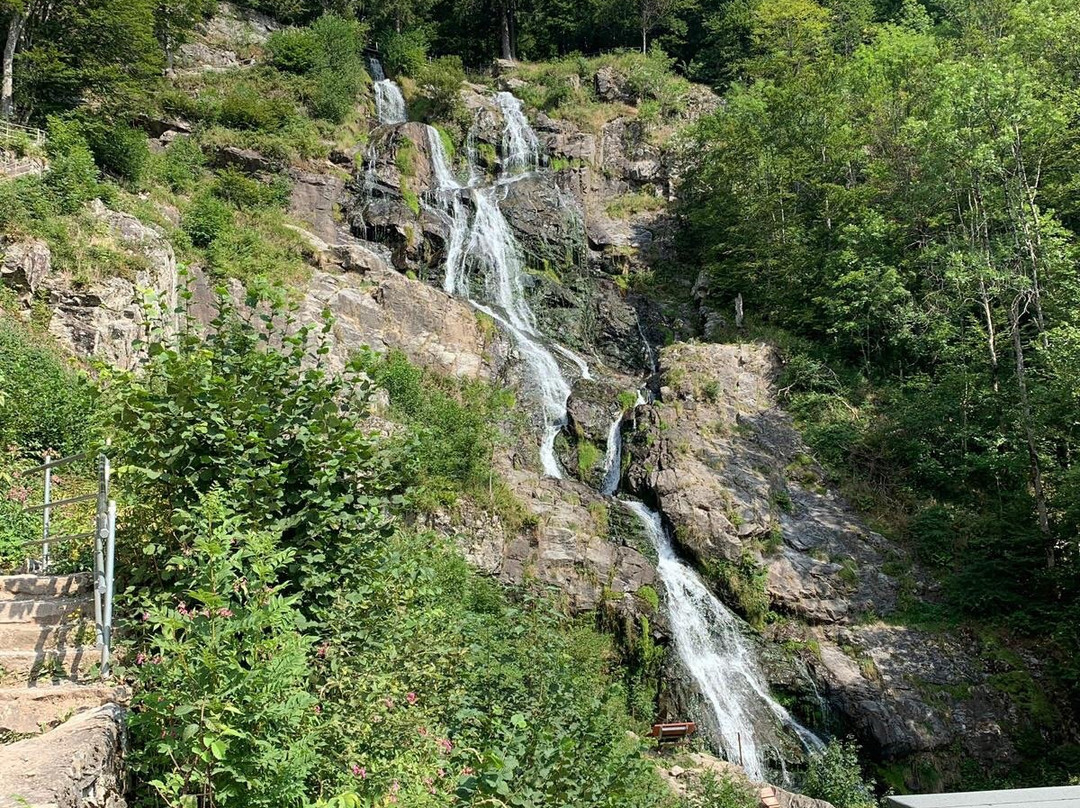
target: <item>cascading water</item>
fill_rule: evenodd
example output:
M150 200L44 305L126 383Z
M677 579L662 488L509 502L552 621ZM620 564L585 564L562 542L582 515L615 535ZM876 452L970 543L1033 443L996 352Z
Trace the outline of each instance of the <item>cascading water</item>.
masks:
M468 150L468 182L462 185L454 173L438 131L429 126L427 133L436 188L428 203L448 218L450 224L446 250L444 290L465 299L510 332L526 365L528 380L541 401L545 427L540 456L545 475L562 478L553 443L567 418L567 402L572 390L553 352L539 333L535 317L525 298L524 265L521 249L499 205L504 191L515 175L539 165L539 143L521 108L521 102L509 93L499 93L495 100L503 114L502 171L497 183L484 187L471 132ZM678 559L658 515L640 502L626 501L626 506L640 518L659 554L658 572L665 585L668 615L678 654L708 704L723 750L732 761L741 758L749 776L764 779L766 743L757 730L763 715L794 732L807 748L821 748L820 740L796 722L770 695L751 648L741 634L739 619L711 594L697 574ZM383 76L377 61L372 64L379 118L384 125L405 122L405 107L397 86ZM613 496L619 487L621 456L622 412L610 425L602 493ZM569 349L554 343L550 347L567 358L585 378L590 376L588 364ZM472 267L483 273L483 300L474 299L468 273ZM642 332L649 364L656 372L656 358ZM646 400L639 392L637 405Z
M372 58L369 62L370 70L375 81L374 86L377 116L381 124L390 125L403 123L407 121L406 105L400 89L396 83L386 78L384 71L378 59Z
M769 693L753 652L740 631L740 620L710 592L696 572L678 558L659 516L642 503L628 500L625 505L639 517L658 553L658 574L665 587L669 622L679 657L710 707L723 750L730 760L738 761L741 753L742 765L750 777L760 781L766 777L764 750L755 719L765 710L779 723L795 733L808 749L822 749L820 739L793 719L784 707L775 701Z
M503 172L507 172L524 168L535 168L539 163L539 142L524 113L521 101L508 92L498 92L494 98L503 116L504 122L502 145Z

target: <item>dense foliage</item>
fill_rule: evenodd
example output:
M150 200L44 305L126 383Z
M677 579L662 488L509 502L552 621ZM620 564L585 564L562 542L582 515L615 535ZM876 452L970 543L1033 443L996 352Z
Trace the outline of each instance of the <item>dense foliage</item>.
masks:
M946 582L947 604L931 610L909 602L912 618L979 618L1042 639L1052 638L1056 670L1078 695L1077 579L1080 574L1076 411L1080 386L1080 289L1077 285L1076 129L1076 36L1080 19L1075 3L1054 1L904 4L890 23L850 29L832 4L770 0L754 4L738 21L748 36L723 110L701 121L686 143L683 246L703 258L704 302L728 321L740 294L750 334L777 339L788 359L781 390L819 456L846 482L846 493ZM712 337L735 337L734 325Z
M264 316L248 323L225 303L208 334L186 325L176 337L151 336L145 369L106 377L102 419L113 434L118 485L137 494L127 506L121 546L126 594L122 613L136 615L128 627L127 673L137 679L132 767L154 789L141 795L145 804L183 804L192 794L219 804L258 805L356 795L361 804L484 804L612 806L663 805L664 790L633 737L611 640L561 614L550 600L535 593L509 593L472 571L447 541L405 526L420 489L467 491L477 485L485 457L458 456L454 437L483 452L484 412L477 389L434 386L399 356L362 360L386 385L407 432L395 437L370 431L367 376L327 374L319 365L322 340L312 329L280 330L288 315L264 301ZM437 412L442 445L431 442L431 419Z

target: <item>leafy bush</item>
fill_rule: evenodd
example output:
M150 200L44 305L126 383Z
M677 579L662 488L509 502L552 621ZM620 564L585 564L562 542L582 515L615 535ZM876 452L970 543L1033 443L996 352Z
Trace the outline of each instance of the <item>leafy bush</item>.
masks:
M425 119L446 121L454 119L461 107L460 92L465 75L460 56L443 56L425 64L417 74L417 79L419 98L416 99L418 114Z
M822 752L811 755L803 786L804 793L811 797L828 801L838 808L875 808L873 785L863 780L858 755L858 749L853 741L839 741L833 740Z
M182 226L194 245L200 247L208 247L231 228L233 221L232 213L227 205L213 194L203 193L195 198L183 215Z
M279 535L243 529L239 516L228 511L219 492L211 492L184 519L179 538L186 551L164 561L169 573L187 589L179 601L164 598L146 610L140 630L150 633L148 641L130 662L137 689L129 724L133 742L132 769L170 806L197 801L204 804L267 806L299 803L305 794L306 781L314 763L315 697L308 692L307 651L312 641L301 634L302 619L296 595L286 596L280 591L285 569L294 559L294 551L281 548Z
M163 154L153 156L151 164L154 177L168 186L174 192L189 191L196 185L205 164L205 158L199 145L194 138L187 136L177 138L167 148Z
M220 198L241 209L253 209L271 207L282 207L286 204L290 189L288 180L281 176L275 177L268 183L252 178L236 168L226 168L218 172L214 187L214 193Z
M293 28L274 32L267 41L267 47L270 57L269 61L276 69L298 74L304 74L315 70L320 64L317 38L310 28Z
M99 194L98 170L88 144L80 126L77 122L50 117L47 145L51 162L45 182L59 213L73 213Z
M98 164L103 170L137 186L145 178L150 158L150 153L145 132L122 123L111 124L95 121L87 127L91 148Z
M748 785L737 781L730 775L719 775L708 770L695 782L690 786L684 801L684 808L758 808L760 800L754 789Z
M75 371L62 360L57 352L24 329L4 319L0 319L0 445L16 444L35 456L48 449L67 454L83 451L90 439L89 417L93 410L93 389L85 376Z
M248 87L238 87L222 99L217 115L218 120L227 127L249 130L277 131L283 128L289 119L295 115L295 109L286 101L279 98L260 95Z
M380 54L382 66L389 76L418 76L427 64L428 48L427 38L422 30L417 27L401 32L391 32L382 39Z

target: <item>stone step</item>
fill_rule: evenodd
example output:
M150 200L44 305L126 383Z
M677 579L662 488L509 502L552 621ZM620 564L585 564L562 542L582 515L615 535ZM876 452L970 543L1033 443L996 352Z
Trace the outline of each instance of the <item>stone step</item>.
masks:
M0 687L0 732L22 735L35 734L61 722L78 712L115 700L117 688L113 685L63 683L36 686Z
M28 623L41 625L62 623L90 615L93 611L92 598L78 597L76 598L56 598L48 600L12 600L0 601L0 624L9 624Z
M34 599L93 594L93 574L88 572L74 574L50 576L29 574L21 575L0 576L0 600Z
M93 644L97 641L93 620L80 619L61 623L44 624L26 623L0 623L0 650L27 651L35 650L39 651Z
M100 663L100 652L94 645L82 645L49 650L0 650L0 686L27 685L42 682L80 681L86 677L89 670Z

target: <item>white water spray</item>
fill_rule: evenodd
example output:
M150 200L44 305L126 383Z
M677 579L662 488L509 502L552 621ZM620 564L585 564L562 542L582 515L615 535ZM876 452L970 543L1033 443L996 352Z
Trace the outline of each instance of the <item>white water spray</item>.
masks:
M494 98L503 116L504 122L504 132L502 142L502 156L504 173L519 169L537 168L539 161L539 145L538 140L523 111L522 102L509 92L498 92Z
M374 86L377 116L381 124L388 125L406 123L407 117L405 101L397 84L391 80L387 79L381 64L378 59L372 58L369 63L372 75L375 80Z
M823 745L820 739L793 719L786 709L774 700L770 694L751 647L741 633L739 619L710 592L696 572L677 557L659 515L640 502L626 501L626 506L639 517L658 553L658 573L665 586L669 622L679 657L711 709L723 750L730 761L738 762L741 753L743 767L750 778L760 781L766 777L763 743L754 720L765 709L782 725L794 732L808 749L822 749Z

